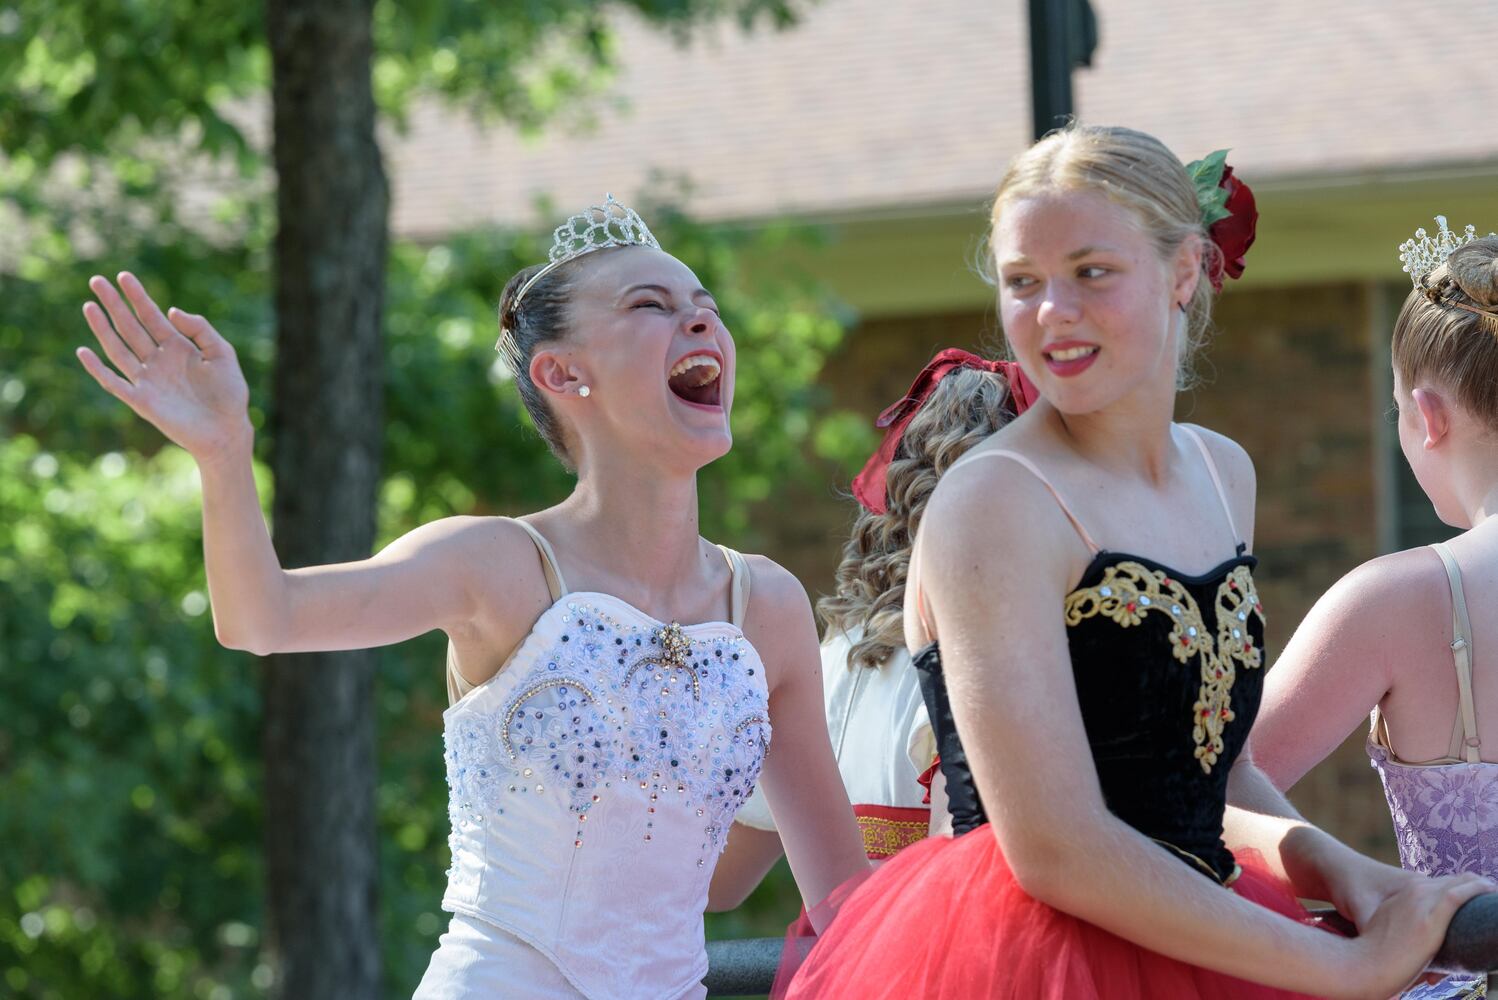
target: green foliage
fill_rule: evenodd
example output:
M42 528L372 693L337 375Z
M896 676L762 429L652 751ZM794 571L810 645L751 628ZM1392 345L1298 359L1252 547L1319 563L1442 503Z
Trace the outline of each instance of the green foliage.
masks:
M1202 217L1203 227L1207 227L1230 216L1226 206L1229 194L1221 185L1226 166L1227 148L1212 152L1207 157L1187 164L1186 168L1195 188Z
M47 451L31 436L17 436L0 448L0 702L6 707L0 742L0 901L0 978L8 995L35 997L195 996L199 982L219 983L245 994L253 981L260 877L256 684L250 658L218 648L210 631L199 543L197 477L189 457L172 448L148 460L111 451L97 458Z
M56 159L65 155L82 167L103 167L131 198L172 191L171 181L196 154L234 159L247 177L261 167L250 123L271 82L263 4L228 0L71 0L14 0L0 9L0 144L7 160L0 192L26 201L38 197L36 185ZM807 0L554 0L515 0L499 5L445 0L374 0L375 92L382 111L398 120L419 96L436 95L463 104L479 115L536 127L606 81L616 43L609 21L626 11L655 26L684 35L697 25L730 15L747 28L763 22L786 28Z

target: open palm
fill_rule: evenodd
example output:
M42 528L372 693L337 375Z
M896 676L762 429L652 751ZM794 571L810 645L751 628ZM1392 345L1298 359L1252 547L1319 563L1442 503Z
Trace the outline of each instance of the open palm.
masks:
M232 346L202 317L173 308L164 314L133 274L119 274L119 291L106 278L95 276L89 286L100 301L84 304L84 316L113 369L88 347L80 347L76 353L85 368L101 386L200 460L248 436L247 385Z

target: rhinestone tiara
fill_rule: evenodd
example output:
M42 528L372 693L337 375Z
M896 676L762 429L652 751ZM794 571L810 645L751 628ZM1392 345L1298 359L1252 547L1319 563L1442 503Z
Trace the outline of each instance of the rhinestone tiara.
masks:
M607 193L603 205L590 207L570 218L554 230L554 238L546 265L524 284L515 297L516 309L530 289L545 275L560 265L592 252L620 246L644 246L660 250L660 244L639 215L613 198Z
M1402 270L1409 274L1415 287L1421 287L1426 277L1445 262L1455 250L1477 239L1475 226L1468 224L1460 235L1448 228L1446 216L1435 216L1439 231L1434 239L1428 236L1424 228L1416 229L1414 237L1399 246L1399 255L1403 265Z

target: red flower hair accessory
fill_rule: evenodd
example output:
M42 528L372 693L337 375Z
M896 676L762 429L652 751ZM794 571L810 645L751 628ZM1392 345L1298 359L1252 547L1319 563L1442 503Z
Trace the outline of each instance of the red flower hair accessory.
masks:
M1237 279L1245 272L1244 256L1254 241L1258 215L1253 194L1247 185L1234 176L1233 168L1225 163L1228 150L1218 150L1203 159L1188 164L1186 169L1195 186L1203 222L1211 239L1221 251L1221 258L1212 260L1207 273L1215 292L1221 293L1225 276Z
M904 397L884 410L876 420L875 426L887 429L882 443L852 483L852 492L861 505L872 513L887 513L887 471L907 427L942 379L953 371L963 368L972 368L1003 375L1008 383L1010 398L1016 414L1022 413L1039 398L1038 390L1013 361L987 361L965 350L950 348L938 353L921 371Z

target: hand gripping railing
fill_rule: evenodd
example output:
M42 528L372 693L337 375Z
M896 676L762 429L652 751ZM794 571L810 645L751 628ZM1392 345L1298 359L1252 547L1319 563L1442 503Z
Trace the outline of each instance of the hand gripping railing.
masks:
M1498 972L1498 893L1487 893L1471 899L1459 908L1449 924L1444 941L1430 965L1431 970L1449 973L1481 974ZM1350 922L1333 910L1312 910L1330 926L1350 935L1355 931Z
M708 941L709 970L703 981L709 997L753 996L769 993L784 943L781 937ZM1498 972L1498 893L1488 893L1470 900L1457 911L1448 928L1444 942L1431 964L1433 970L1451 973L1469 973ZM1350 934L1355 930L1350 922L1332 909L1312 909L1312 913L1332 928Z

